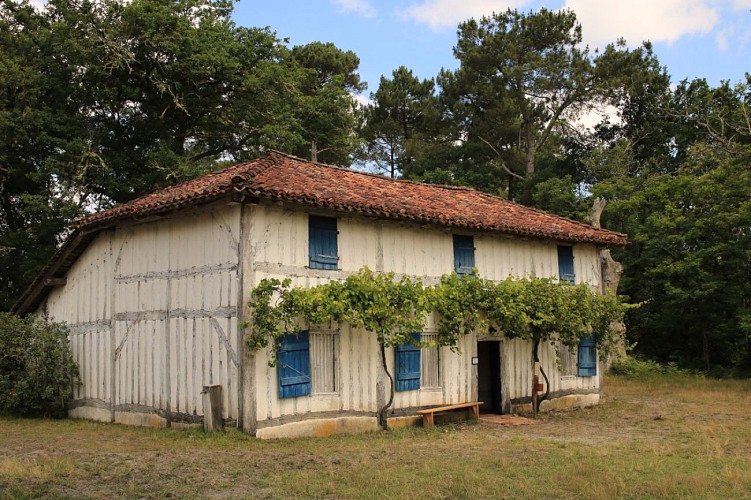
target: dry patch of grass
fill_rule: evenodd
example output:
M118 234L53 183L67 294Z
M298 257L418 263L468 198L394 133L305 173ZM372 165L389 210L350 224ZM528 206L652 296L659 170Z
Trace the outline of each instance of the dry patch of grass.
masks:
M608 378L604 403L594 408L544 414L535 426L503 427L485 423L318 439L259 441L232 430L207 436L201 432L135 428L81 421L0 420L0 498L55 497L123 497L127 498L180 497L239 498L311 497L351 498L458 497L545 497L568 498L661 497L743 498L751 493L751 381L718 381L676 376L659 376L644 380Z
M27 459L5 458L0 458L0 478L4 478L10 480L29 481L43 481L71 473L74 467L73 461L68 458L62 457L57 457L46 459Z

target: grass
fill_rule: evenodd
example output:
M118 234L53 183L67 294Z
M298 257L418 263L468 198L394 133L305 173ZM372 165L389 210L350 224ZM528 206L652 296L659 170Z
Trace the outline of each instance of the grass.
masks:
M317 439L259 441L234 431L208 435L196 430L179 431L137 428L91 422L0 419L0 498L164 497L257 498L331 497L336 498L494 497L569 498L751 498L751 381L711 380L689 375L656 373L632 377L608 377L605 403L590 409L544 414L536 426L504 427L484 423Z

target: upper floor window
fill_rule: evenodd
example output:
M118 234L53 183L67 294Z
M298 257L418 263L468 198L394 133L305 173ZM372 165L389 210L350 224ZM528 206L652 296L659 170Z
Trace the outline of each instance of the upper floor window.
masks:
M573 247L569 246L558 246L558 256L559 278L560 282L562 283L575 284L575 279L574 264Z
M335 218L310 215L309 218L309 267L313 269L323 269L334 270L338 269L338 242L337 219Z
M471 274L472 270L475 266L475 255L474 240L473 236L457 235L453 235L454 261L454 269L457 274L462 275Z

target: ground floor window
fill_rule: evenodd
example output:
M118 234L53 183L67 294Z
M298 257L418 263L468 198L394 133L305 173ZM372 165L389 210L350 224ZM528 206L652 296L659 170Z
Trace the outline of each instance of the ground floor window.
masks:
M339 336L338 331L334 330L310 331L310 353L312 369L312 390L313 394L328 394L338 392L338 368Z
M561 376L566 377L575 377L577 373L577 357L576 350L572 351L570 347L561 342L559 346L560 354L560 362Z
M397 391L417 390L421 388L431 388L440 387L439 360L439 354L440 350L438 346L420 347L408 343L395 347L395 360L396 370L395 385ZM413 333L414 342L429 342L437 340L437 334L427 332L425 333Z
M581 339L578 351L578 376L583 377L592 377L597 375L597 359L595 337L592 335Z
M301 331L296 333L283 336L278 339L277 361L278 383L278 392L279 398L292 398L311 394L311 377L309 347L309 331Z

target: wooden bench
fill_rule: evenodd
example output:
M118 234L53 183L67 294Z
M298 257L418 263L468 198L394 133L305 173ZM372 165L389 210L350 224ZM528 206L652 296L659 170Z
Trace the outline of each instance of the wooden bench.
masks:
M434 426L434 417L435 413L444 412L460 409L468 409L468 418L479 419L479 406L483 404L483 402L470 402L468 403L464 403L452 405L431 408L417 411L418 414L422 415L423 419L423 427L430 427Z

